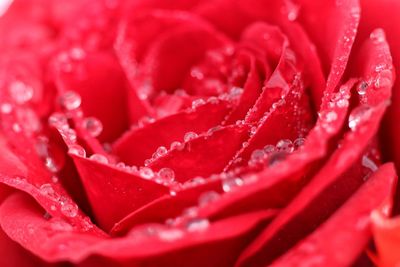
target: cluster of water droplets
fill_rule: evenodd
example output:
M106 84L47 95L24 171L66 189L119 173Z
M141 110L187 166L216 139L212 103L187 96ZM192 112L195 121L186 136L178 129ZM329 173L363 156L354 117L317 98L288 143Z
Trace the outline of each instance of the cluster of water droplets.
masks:
M212 204L220 198L220 194L214 191L206 191L199 196L197 205L184 209L180 215L176 217L167 219L163 224L155 224L147 225L143 227L135 228L129 233L129 236L137 238L157 238L166 242L172 242L193 234L200 234L205 232L210 227L211 223L208 219L200 215L200 210Z
M257 149L253 151L247 165L252 166L252 167L262 165L272 166L277 163L286 158L287 156L303 146L305 142L305 138L299 137L293 141L286 139L279 140L275 145L267 145L261 149Z

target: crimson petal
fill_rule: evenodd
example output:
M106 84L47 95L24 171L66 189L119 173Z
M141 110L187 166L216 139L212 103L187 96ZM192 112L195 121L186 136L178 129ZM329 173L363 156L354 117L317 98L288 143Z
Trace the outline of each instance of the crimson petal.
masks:
M298 262L322 265L327 266L349 266L355 261L367 244L371 235L371 220L370 216L372 211L384 204L392 206L385 201L391 201L390 196L393 196L397 180L396 172L392 164L388 164L380 167L358 191L338 210L323 224L293 248L287 252L281 257L271 264L271 266L296 266ZM351 243L351 247L346 245Z

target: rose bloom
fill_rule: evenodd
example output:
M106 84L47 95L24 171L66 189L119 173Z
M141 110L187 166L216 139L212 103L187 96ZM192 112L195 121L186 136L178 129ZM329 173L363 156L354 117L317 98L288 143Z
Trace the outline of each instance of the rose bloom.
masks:
M2 0L0 8L0 266L136 266L168 267L361 266L400 266L400 211L396 167L400 167L400 84L394 80L400 67L400 1L394 0L210 0Z

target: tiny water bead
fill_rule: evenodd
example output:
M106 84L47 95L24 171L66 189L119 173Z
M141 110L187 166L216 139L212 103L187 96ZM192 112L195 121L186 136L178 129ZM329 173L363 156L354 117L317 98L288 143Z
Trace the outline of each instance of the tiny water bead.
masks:
M40 186L39 191L41 195L55 199L59 198L58 197L58 196L55 192L51 184L50 184L47 183Z
M81 103L81 99L80 95L73 91L69 91L60 96L60 103L62 107L69 111L74 110L80 107Z
M175 141L171 143L170 148L171 150L175 149L179 149L178 150L182 148L183 148L183 144L182 143L178 141Z
M24 104L28 102L32 99L34 93L34 89L30 86L23 82L18 80L12 82L9 86L9 91L10 95L14 100L17 104Z
M70 153L70 154L82 157L86 157L86 153L85 149L82 146L75 144L71 145L69 147L68 153Z
M363 81L362 81L357 88L357 91L360 96L362 96L366 94L368 87L369 86L367 82Z
M306 139L301 137L299 138L298 138L293 142L294 148L295 149L297 149L301 147L305 144Z
M187 142L188 142L198 137L198 134L197 134L193 132L187 132L184 136L184 141Z
M357 107L349 114L348 124L349 128L353 131L355 131L360 124L365 121L369 119L371 115L372 111L371 107L370 107L367 105L362 105Z
M222 188L224 192L230 192L234 190L238 187L242 186L244 183L242 179L243 178L237 177L229 177L222 180Z
M88 117L83 120L83 127L92 137L96 137L100 135L103 129L103 125L102 125L101 121L94 117Z
M99 163L108 164L108 162L109 162L107 157L103 155L95 153L96 154L91 155L90 158L92 160L99 162Z
M171 228L172 229L167 229L159 231L158 236L161 240L171 242L180 239L184 236L184 232L183 231L179 229Z

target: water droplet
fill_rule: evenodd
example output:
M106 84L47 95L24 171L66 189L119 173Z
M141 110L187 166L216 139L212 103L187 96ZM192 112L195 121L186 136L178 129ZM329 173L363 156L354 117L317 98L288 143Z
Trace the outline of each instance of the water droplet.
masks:
M198 137L198 135L196 133L192 132L187 132L184 136L184 141L187 142L188 142Z
M372 112L370 107L366 105L362 105L357 107L350 113L348 124L349 128L353 131L355 131L360 124L370 118L371 112Z
M88 117L83 120L83 126L88 132L91 136L96 137L100 135L103 129L103 125L102 125L101 121L94 117Z
M368 86L368 83L364 81L363 80L357 88L357 90L358 94L362 96L366 94Z
M51 184L46 183L46 184L41 185L39 189L40 194L44 196L49 197L53 199L57 199L58 197L58 196L55 192Z
M250 160L254 163L262 162L264 159L265 155L264 151L260 149L257 149L253 151L251 155L251 159Z
M171 228L173 229L168 229L162 230L158 232L158 237L162 240L171 242L179 239L183 237L184 236L184 232L182 230L178 229L175 229Z
M81 104L81 98L77 93L72 91L69 91L65 93L60 97L60 103L64 109L65 108L67 110L74 110L78 108Z
M171 150L175 149L179 150L183 148L183 146L181 142L175 141L172 143L171 142L170 148Z
M276 151L276 147L272 145L267 145L263 148L265 155L268 155Z
M76 60L81 60L85 58L86 54L84 50L78 47L76 47L72 48L69 52L69 56L70 54L71 59Z
M50 171L54 173L58 172L61 168L63 166L58 165L57 162L51 157L49 156L44 159L44 161L45 165L49 171Z
M12 130L16 133L17 133L21 132L22 128L21 127L18 123L14 123L12 126Z
M141 177L145 179L152 179L154 177L154 173L151 168L147 167L141 167L139 171Z
M158 175L163 181L168 182L173 182L175 178L175 174L173 170L169 168L163 168L158 171Z
M94 154L90 156L90 160L91 159L100 163L107 164L109 163L107 162L109 162L107 157L103 155L99 154Z
M375 30L370 34L370 38L375 42L377 43L381 43L385 41L386 37L385 39L385 34L383 30L381 29L377 29Z
M196 219L189 220L186 226L187 230L190 232L194 232L203 231L207 229L209 227L210 223L208 220L209 219L199 218L194 218Z
M70 153L70 154L82 157L86 157L86 153L85 149L82 146L75 144L71 145L69 147L68 153Z
M364 155L362 159L362 165L371 171L374 172L378 170L378 166L376 165L374 161L372 161L369 157Z
M202 207L208 205L208 204L213 202L219 199L220 197L220 196L217 192L213 191L209 191L201 194L198 201L199 206Z
M159 146L154 154L155 159L156 158L166 155L168 151L166 147L162 146L160 146L160 148Z
M236 188L242 186L243 184L243 180L239 177L234 177L232 178L230 177L223 180L222 181L222 187L224 192L230 192Z
M299 137L301 138L297 138L293 143L295 149L297 149L303 146L306 140L305 138Z
M77 140L77 135L75 130L70 128L65 128L61 130L60 133L64 140L68 142L69 143L75 143Z
M279 151L271 153L268 158L267 166L273 166L285 160L287 156L287 152Z
M34 91L32 87L28 85L21 81L16 80L18 81L13 81L9 86L9 91L11 96L15 101L15 102L19 104L23 104L31 100L33 96Z
M1 112L4 114L10 114L12 112L13 108L11 104L9 103L2 103L0 107Z
M56 112L51 115L48 120L49 125L54 127L62 129L63 128L67 128L68 126L68 121L66 116L62 113Z
M195 109L200 106L204 105L206 102L202 99L197 99L193 101L192 104L192 108Z
M78 206L76 204L68 202L64 203L62 203L61 207L61 211L63 215L64 215L71 218L75 217L78 213Z
M279 141L278 141L276 145L276 147L278 151L290 153L293 152L294 148L294 146L291 140L287 139L283 139Z

